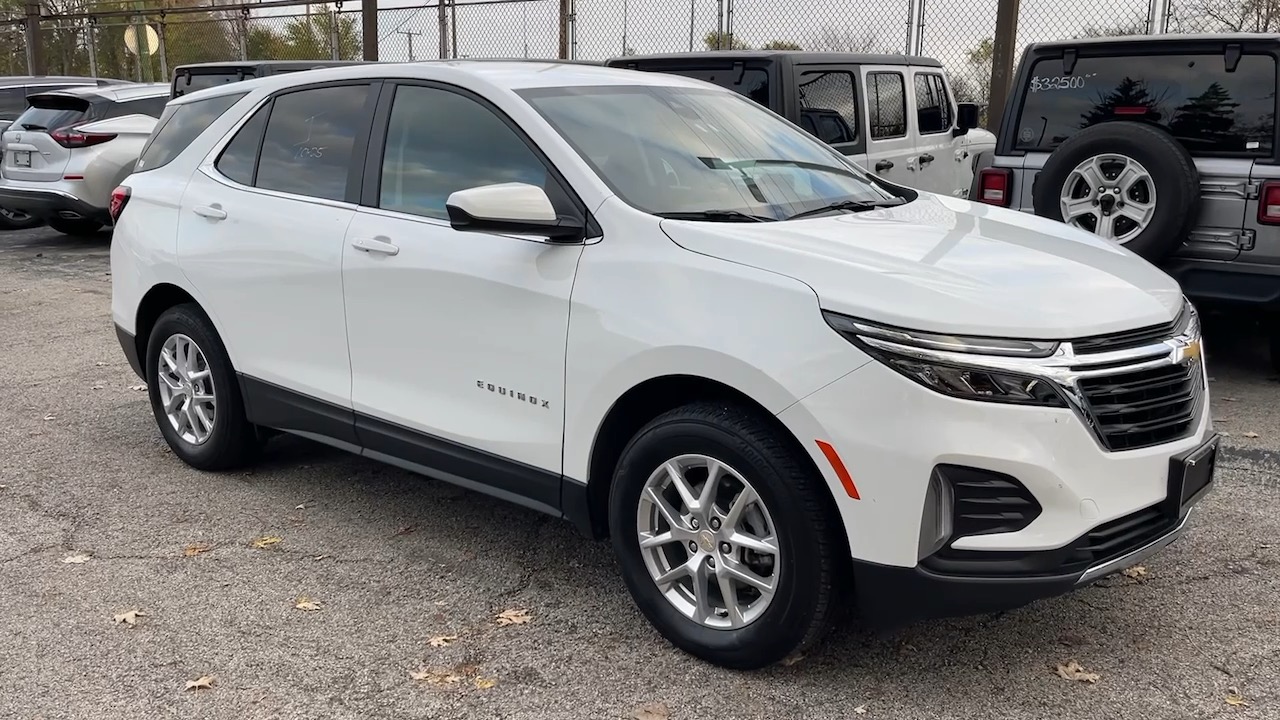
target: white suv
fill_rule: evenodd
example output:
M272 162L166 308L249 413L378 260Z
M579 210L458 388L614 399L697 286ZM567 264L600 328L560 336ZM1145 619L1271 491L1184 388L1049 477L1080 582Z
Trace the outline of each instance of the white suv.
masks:
M1177 538L1212 479L1218 437L1211 430L1198 320L1173 280L1122 247L1058 222L896 186L868 175L818 140L737 93L676 76L569 64L461 61L322 69L203 90L173 101L132 177L115 193L116 235L111 251L114 320L125 355L148 385L156 422L176 455L199 469L222 469L245 463L272 430L291 432L568 519L591 537L610 536L635 602L667 639L702 658L732 667L762 667L814 642L838 608L856 606L872 619L891 621L1010 608L1073 589L1137 562Z

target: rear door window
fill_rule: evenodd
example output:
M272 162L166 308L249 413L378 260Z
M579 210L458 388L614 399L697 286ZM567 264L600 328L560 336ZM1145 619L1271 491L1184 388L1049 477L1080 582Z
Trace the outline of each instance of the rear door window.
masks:
M10 119L15 118L23 112L27 107L26 97L27 93L26 86L14 86L10 87L0 88L0 119Z
M366 123L366 107L370 86L365 84L310 88L276 96L266 128L257 168L255 187L304 196L340 201L346 197L349 174L356 138Z
M868 110L870 123L870 134L873 139L886 139L903 137L907 135L905 82L903 74L895 72L874 72L867 75Z
M858 141L857 130L860 124L857 104L854 75L847 71L813 71L800 74L799 86L802 126L826 143L834 145Z
M168 106L161 115L147 143L142 151L136 167L137 172L152 170L162 167L174 159L212 123L247 93L237 93L186 103Z
M941 75L933 73L917 73L914 78L917 115L919 131L922 134L935 134L949 131L953 123L953 109Z
M1234 71L1228 72L1223 53L1200 54L1131 55L1079 58L1070 74L1065 74L1062 59L1040 59L1032 66L1014 136L1015 148L1026 151L1051 151L1077 131L1106 121L1127 120L1146 122L1164 128L1193 153L1211 155L1269 155L1272 151L1275 127L1276 60L1266 55L1242 55Z

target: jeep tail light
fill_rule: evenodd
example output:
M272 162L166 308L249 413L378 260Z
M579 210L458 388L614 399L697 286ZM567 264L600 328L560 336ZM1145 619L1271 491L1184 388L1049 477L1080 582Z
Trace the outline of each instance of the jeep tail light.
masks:
M1267 181L1262 184L1259 193L1258 220L1259 224L1274 225L1280 225L1280 181Z
M1003 168L986 168L980 171L978 202L1004 207L1008 207L1010 203L1009 187L1011 183L1011 170Z
M109 214L113 224L117 222L122 212L131 196L131 189L126 186L119 186L113 190L110 201L109 208Z
M117 134L104 133L80 132L73 127L55 129L50 133L50 137L61 146L68 148L79 148L101 144L117 138Z

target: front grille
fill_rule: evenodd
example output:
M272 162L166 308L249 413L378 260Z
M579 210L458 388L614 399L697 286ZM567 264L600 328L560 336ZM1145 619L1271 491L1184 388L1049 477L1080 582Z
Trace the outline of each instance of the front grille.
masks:
M1073 560L1088 567L1113 560L1152 541L1171 530L1176 523L1170 516L1162 512L1158 506L1153 506L1102 525L1089 532L1075 550Z
M1088 378L1079 381L1079 387L1090 417L1105 447L1113 451L1129 450L1153 446L1183 438L1193 431L1199 410L1202 393L1201 365L1193 359L1178 364L1102 377Z
M1122 332L1083 338L1071 341L1072 348L1078 354L1093 354L1135 348L1159 343L1179 334L1187 322L1186 309L1172 322Z

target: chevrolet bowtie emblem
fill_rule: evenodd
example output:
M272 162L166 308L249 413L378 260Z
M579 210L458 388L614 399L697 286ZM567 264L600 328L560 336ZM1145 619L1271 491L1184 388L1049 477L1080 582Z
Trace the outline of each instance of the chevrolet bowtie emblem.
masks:
M1201 341L1197 339L1189 342L1178 349L1178 354L1177 361L1180 362L1196 359L1200 359L1202 350Z

